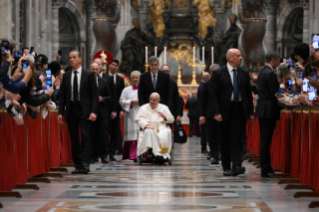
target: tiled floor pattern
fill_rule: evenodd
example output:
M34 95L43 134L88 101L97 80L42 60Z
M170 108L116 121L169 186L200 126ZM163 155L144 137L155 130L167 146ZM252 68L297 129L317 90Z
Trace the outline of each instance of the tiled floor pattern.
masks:
M19 190L23 198L0 198L4 206L0 211L21 212L27 211L48 212L80 212L84 211L95 212L105 211L110 212L159 212L172 211L195 212L215 211L226 212L280 212L284 211L293 212L319 211L318 209L307 209L308 203L319 198L306 198L294 199L293 195L296 191L287 191L283 190L284 185L278 185L276 179L261 179L259 171L252 164L245 162L246 171L244 175L236 177L224 177L220 165L211 166L206 159L206 155L200 153L199 138L191 138L185 145L175 144L174 161L172 166L164 165L146 165L140 166L130 161L113 162L108 164L97 163L91 166L91 173L87 175L75 175L65 174L63 178L52 179L51 184L38 184L41 190L35 191Z

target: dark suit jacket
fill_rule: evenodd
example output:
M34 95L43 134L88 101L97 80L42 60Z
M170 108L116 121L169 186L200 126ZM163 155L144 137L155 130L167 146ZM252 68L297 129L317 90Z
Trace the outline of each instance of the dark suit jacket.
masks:
M11 62L5 61L1 67L1 65L0 63L1 68L0 69L0 81L2 81L7 74L8 71L11 64L9 63Z
M170 79L170 87L171 91L170 92L170 98L169 96L170 100L171 98L169 108L171 112L175 118L178 116L182 116L179 109L179 96L177 83L174 80Z
M147 103L149 103L149 98L151 94L151 93L156 92L160 94L161 99L160 103L164 104L168 107L171 103L170 104L171 99L170 95L170 78L168 74L164 72L160 71L158 71L158 77L156 87L156 89L154 89L152 80L150 72L147 72L141 75L140 79L140 83L138 92L139 104L141 106Z
M183 114L184 100L181 96L178 96L178 116L179 114L182 118Z
M198 117L204 116L205 118L207 115L208 106L209 94L209 81L207 81L205 82L200 84L200 87L198 89Z
M188 117L191 118L196 118L198 117L197 112L198 101L197 97L194 96L187 100L185 107L187 110L188 108Z
M261 118L274 119L279 120L280 118L280 108L277 103L278 101L276 96L274 95L278 92L279 88L279 83L276 75L269 66L265 65L263 69L260 72L257 79L258 95L257 105L255 115L256 117Z
M209 82L209 93L210 97L208 103L208 112L207 116L210 118L214 118L214 115L221 114L223 119L223 120L227 120L230 108L231 98L233 91L233 87L230 75L228 71L227 66L225 66L216 70L215 70ZM245 118L248 119L249 115L253 115L253 103L251 90L250 83L250 78L249 73L239 67L238 66L237 71L238 85L244 112Z
M94 113L98 116L98 90L94 73L91 71L82 68L81 80L80 85L80 102L82 109L82 113L85 118L89 118L90 113ZM72 71L64 73L62 82L60 87L59 98L59 115L65 115L65 119L67 122L71 103L71 77Z
M98 103L98 113L99 117L104 118L108 118L110 112L112 100L111 101L112 94L108 83L107 80L102 78L98 76L98 83L99 97L100 95L103 99L103 101Z
M116 75L116 84L114 84L114 80L112 76L111 76L108 73L104 74L103 73L103 78L105 78L109 84L111 90L112 96L112 112L117 112L119 116L119 112L122 111L122 107L120 106L119 101L121 94L124 88L125 88L124 79L118 75Z

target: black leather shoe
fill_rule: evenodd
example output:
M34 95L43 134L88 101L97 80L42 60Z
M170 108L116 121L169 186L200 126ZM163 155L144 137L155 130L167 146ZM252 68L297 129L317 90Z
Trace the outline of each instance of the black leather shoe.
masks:
M75 170L70 173L72 174L82 174L81 169L80 168L76 168Z
M114 161L117 162L118 161L114 156L110 156L109 159L110 161Z
M244 154L242 158L243 161L248 159L248 157Z
M101 162L104 163L109 163L109 161L107 157L101 157Z
M87 167L86 167L81 170L82 172L82 174L88 174L90 171L91 170Z
M244 174L245 172L245 167L241 167L238 166L234 167L233 168L231 171L231 175L233 176L237 176L241 174Z
M219 163L219 161L214 158L211 160L211 165L218 165Z
M226 170L223 172L223 176L231 176L231 174L230 170Z
M207 159L208 160L210 160L212 157L213 156L209 153L211 152L208 152Z

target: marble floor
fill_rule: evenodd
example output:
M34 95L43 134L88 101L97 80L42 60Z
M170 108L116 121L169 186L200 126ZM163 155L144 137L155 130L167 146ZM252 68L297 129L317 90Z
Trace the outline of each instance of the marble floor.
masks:
M145 212L181 211L186 212L217 211L229 212L233 211L240 212L284 212L282 211L293 212L319 211L319 209L308 209L308 204L312 201L318 201L319 198L293 198L293 194L298 190L286 191L282 188L286 185L277 185L277 179L261 179L259 170L245 160L246 174L236 177L223 177L221 166L217 165L210 165L205 155L200 153L199 138L192 138L185 144L175 144L173 166L164 165L160 166L144 164L141 166L131 161L112 162L108 164L97 163L90 166L91 172L87 175L76 175L64 174L64 178L51 178L51 184L39 183L40 190L19 190L23 198L0 198L0 202L5 206L0 211L21 212L33 211L40 212L65 212L69 211L76 212L83 211L98 212L102 211ZM74 170L69 167L69 171Z

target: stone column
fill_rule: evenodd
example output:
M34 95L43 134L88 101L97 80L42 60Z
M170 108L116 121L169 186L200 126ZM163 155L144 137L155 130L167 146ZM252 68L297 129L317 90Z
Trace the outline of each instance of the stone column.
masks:
M95 38L92 27L92 20L91 20L95 15L95 9L93 2L90 0L86 0L84 3L84 8L86 8L86 30L87 34L86 51L86 67L89 67L93 60L93 47L95 42Z
M26 47L31 47L32 37L32 1L25 1L24 19L25 22L24 27L24 36L25 40L24 45Z
M310 41L311 37L311 36L309 32L310 13L309 12L309 3L303 3L303 10L304 8L303 17L303 42L309 44L311 40Z
M310 19L309 34L311 35L319 32L319 2L317 1L310 1L309 6Z
M52 18L51 25L52 33L51 31L52 37L52 57L51 55L53 62L56 58L56 55L59 49L59 6L54 3L52 5Z
M276 0L268 0L267 2L266 0L265 13L267 17L266 31L265 35L264 40L266 51L266 52L271 51L276 51L276 20L278 4L279 2Z
M138 0L139 5L138 10L139 17L139 21L141 28L141 29L145 29L146 25L146 24L148 21L148 15L149 9L152 5L153 4L153 0Z
M13 14L12 18L14 26L13 33L13 40L15 40L17 44L16 47L16 49L20 49L20 17L20 1L18 0L14 0L13 2L12 0L13 8Z

